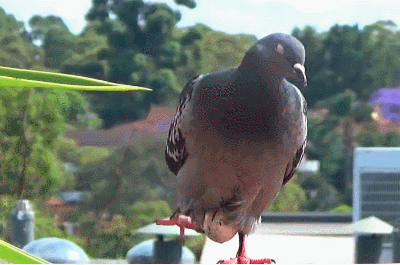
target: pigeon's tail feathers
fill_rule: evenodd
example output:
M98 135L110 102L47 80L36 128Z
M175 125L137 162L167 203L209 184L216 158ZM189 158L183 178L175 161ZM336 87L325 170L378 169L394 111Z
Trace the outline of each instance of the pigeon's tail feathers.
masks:
M242 215L236 213L236 218L230 222L228 219L229 217L233 217L233 215L227 217L226 212L222 208L206 212L204 222L204 233L212 240L219 243L223 243L229 240L234 237L237 232L240 232L244 234L249 234L253 233L260 221L260 216L255 216L249 213Z
M232 222L230 223L226 223L226 217L223 209L219 208L211 211L207 211L205 215L204 224L204 231L207 237L214 241L219 243L223 243L233 238L240 228Z
M225 242L229 240L238 232L249 234L253 232L257 226L260 220L260 216L256 216L251 213L247 203L243 201L234 201L226 204L217 209L210 210L206 212L203 225L205 234L211 239L216 242L221 243Z

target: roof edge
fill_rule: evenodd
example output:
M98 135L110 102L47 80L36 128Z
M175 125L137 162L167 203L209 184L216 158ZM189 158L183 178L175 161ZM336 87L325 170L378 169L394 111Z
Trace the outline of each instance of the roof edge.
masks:
M352 223L352 213L346 214L341 214L325 212L306 212L286 213L264 212L261 217L261 222L264 223L280 222L293 223L302 223L300 222L307 223Z

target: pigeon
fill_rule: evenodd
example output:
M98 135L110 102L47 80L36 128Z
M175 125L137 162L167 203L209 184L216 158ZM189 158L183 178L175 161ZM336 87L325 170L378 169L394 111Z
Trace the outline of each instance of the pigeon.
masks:
M253 260L246 255L246 239L255 229L264 210L273 203L283 185L292 178L303 157L307 134L307 104L300 90L286 79L290 78L306 86L307 82L305 71L305 52L303 44L293 36L281 33L275 33L262 38L247 51L239 66L225 71L197 76L188 82L181 93L176 113L170 127L165 154L168 167L176 175L178 203L176 210L169 220L158 220L157 225L179 225L182 237L185 227L204 234L214 242L224 243L239 233L239 249L235 258L219 262L222 263L270 263L275 261L271 259Z

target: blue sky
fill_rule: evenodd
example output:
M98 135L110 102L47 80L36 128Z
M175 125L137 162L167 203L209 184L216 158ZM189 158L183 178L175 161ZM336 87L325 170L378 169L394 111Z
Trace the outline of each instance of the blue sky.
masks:
M154 2L165 2L182 12L182 19L177 26L183 27L193 25L198 22L206 24L214 29L230 33L244 33L253 34L260 38L274 32L290 33L295 26L302 28L306 25L312 25L319 31L327 30L336 23L353 25L357 23L361 26L367 25L377 21L390 19L400 25L400 5L398 1L366 1L340 0L319 2L315 1L301 0L272 1L260 0L197 0L197 7L192 10L185 7L175 5L172 0L148 0ZM14 14L18 20L27 22L33 14L47 15L53 14L61 17L73 33L78 34L86 24L84 17L91 5L91 0L0 0L0 6L8 13ZM223 4L229 2L229 5Z

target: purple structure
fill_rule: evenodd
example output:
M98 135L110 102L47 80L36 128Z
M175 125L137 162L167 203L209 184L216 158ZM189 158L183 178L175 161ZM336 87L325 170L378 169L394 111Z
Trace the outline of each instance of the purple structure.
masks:
M377 104L380 106L381 113L383 118L400 124L400 88L382 88L371 94L370 99L370 103Z

